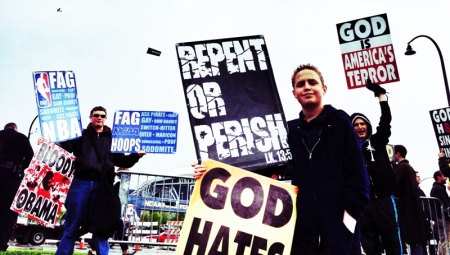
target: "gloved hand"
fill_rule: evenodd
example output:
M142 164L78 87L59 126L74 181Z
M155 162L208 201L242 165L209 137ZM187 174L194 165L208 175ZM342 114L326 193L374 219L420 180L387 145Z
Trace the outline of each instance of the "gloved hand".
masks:
M374 92L374 96L377 97L381 94L386 94L386 90L379 85L380 84L372 83L373 82L369 79L367 79L367 83L366 88Z

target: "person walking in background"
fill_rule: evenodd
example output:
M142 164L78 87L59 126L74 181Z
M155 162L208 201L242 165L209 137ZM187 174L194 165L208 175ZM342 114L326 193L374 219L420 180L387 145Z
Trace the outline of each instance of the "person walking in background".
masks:
M416 172L406 159L407 149L402 145L394 145L394 158L397 163L394 169L394 173L398 186L398 191L396 195L399 199L397 204L399 213L399 220L402 240L410 246L411 255L425 255L423 244L427 242L428 238L428 230L426 226L426 217L423 211L420 199L418 187L416 180Z
M134 204L129 203L131 204L128 204L126 209L125 212L125 219L129 221L131 226L134 226L136 222L139 222L139 217L137 213L136 209L134 205Z
M92 109L89 116L90 122L86 129L83 131L82 136L59 144L64 149L69 152L73 152L76 157L75 166L74 178L70 187L65 204L67 211L65 215L65 229L56 253L58 255L66 255L73 254L74 245L80 233L80 227L88 225L89 229L98 227L98 219L94 219L96 207L96 205L106 197L97 197L101 187L102 179L110 183L112 190L115 173L114 166L125 167L131 167L146 153L141 151L127 155L120 153L110 153L112 138L111 129L105 125L107 114L105 107L97 106ZM93 231L89 231L93 233L92 242L97 254L103 255L107 255L109 252L108 236L102 235ZM110 228L113 230L120 219L120 208L116 219L105 219L111 221ZM111 210L114 208L100 208L104 211ZM42 143L42 137L37 141Z
M30 163L34 154L32 147L27 137L23 134L18 132L18 128L16 124L11 122L4 125L4 130L0 131L0 251L6 251L8 247L8 242L12 234L14 225L17 221L18 213L10 209L23 177L24 170Z
M139 222L139 217L137 214L137 212L134 205L130 203L128 203L124 211L123 219L125 230L126 235L130 236L135 228L136 223Z
M390 123L392 119L387 97L386 91L377 84L371 82L371 80L367 80L367 84L366 88L374 92L374 96L378 98L381 110L381 118L374 134L372 125L368 118L362 113L355 113L350 116L354 130L359 140L359 144L363 154L370 179L370 201L369 206L362 216L361 223L361 242L364 252L368 255L379 255L383 253L383 246L386 251L386 255L399 255L402 251L402 245L398 223L398 218L394 195L397 190L397 185L388 155L386 148L391 134L391 128Z

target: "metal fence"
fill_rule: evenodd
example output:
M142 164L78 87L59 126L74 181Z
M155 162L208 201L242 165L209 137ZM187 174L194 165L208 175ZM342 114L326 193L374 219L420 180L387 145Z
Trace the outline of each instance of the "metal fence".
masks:
M449 237L448 233L449 229L449 223L446 219L448 215L448 211L444 209L442 203L439 199L432 197L421 197L422 207L427 217L427 221L430 228L430 237L427 242L428 254L433 255L450 255L449 244Z
M180 232L182 228L184 220L195 183L195 179L191 177L185 177L165 175L158 175L134 172L120 172L120 184L119 195L122 206L122 211L123 229L118 231L110 242L113 245L119 243L123 243L147 246L159 246L160 248L173 249L176 247ZM450 228L449 222L445 221L444 212L447 213L439 199L431 197L421 197L422 207L427 217L427 221L430 228L430 237L427 243L427 251L429 255L450 255L448 232ZM136 209L136 214L135 218L131 217L132 208Z
M158 175L143 173L123 171L119 175L120 182L119 195L122 207L122 214L123 228L119 228L115 235L110 241L111 245L123 243L130 244L148 246L159 246L172 248L176 246L186 213L195 183L195 179L191 177L185 177L165 175Z

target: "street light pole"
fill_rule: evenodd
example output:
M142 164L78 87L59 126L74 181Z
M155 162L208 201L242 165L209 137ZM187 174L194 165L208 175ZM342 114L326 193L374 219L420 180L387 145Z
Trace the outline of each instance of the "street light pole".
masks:
M29 129L28 135L28 139L30 139L31 131L32 128L34 123L38 117L38 116L37 114L31 123Z
M443 76L445 85L447 98L448 104L450 107L450 94L445 67L444 60L440 49L437 43L430 37L426 35L421 35L414 37L409 43L408 41L407 49L405 53L405 55L413 55L416 53L412 48L410 44L416 39L422 37L423 37L427 38L432 41L436 48L438 52L440 59Z
M434 177L427 177L423 179L421 179L420 183L421 183L426 180L429 179L434 179Z

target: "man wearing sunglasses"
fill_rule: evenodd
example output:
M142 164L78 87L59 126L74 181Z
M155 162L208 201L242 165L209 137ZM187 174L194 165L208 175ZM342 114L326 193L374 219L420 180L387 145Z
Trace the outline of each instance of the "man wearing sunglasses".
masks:
M67 210L65 217L65 230L57 249L56 255L66 255L73 254L75 242L78 238L80 234L80 228L88 225L89 229L93 234L92 241L97 254L105 255L109 253L108 236L91 231L100 227L104 227L105 223L99 226L98 212L96 210L101 210L105 211L105 218L107 213L105 210L113 210L112 205L108 206L97 207L106 197L99 197L100 184L106 179L109 184L113 185L115 170L115 166L119 167L130 168L146 153L143 151L127 155L120 153L111 153L110 151L112 140L112 135L111 128L105 125L107 117L107 112L105 108L101 106L95 106L90 113L90 122L86 129L83 131L82 136L59 144L63 148L76 156L74 177L65 202L65 206ZM115 219L111 219L111 226L114 220L119 220L120 215Z

